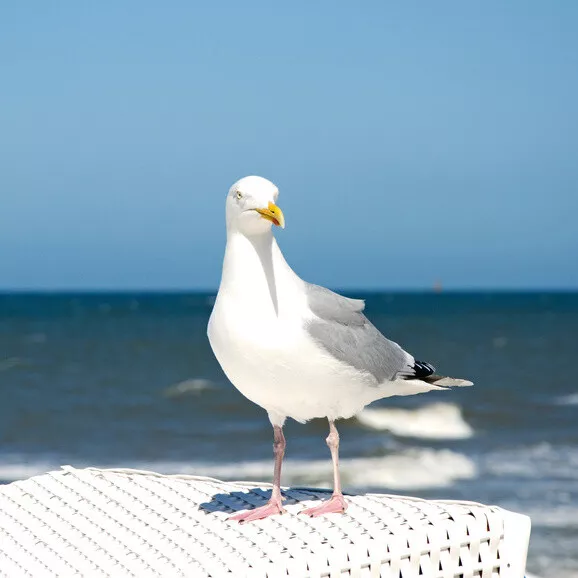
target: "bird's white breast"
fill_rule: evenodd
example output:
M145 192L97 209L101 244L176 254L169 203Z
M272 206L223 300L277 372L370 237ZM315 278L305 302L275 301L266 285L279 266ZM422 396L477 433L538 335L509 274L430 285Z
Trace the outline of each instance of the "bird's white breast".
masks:
M249 399L267 410L272 418L281 421L287 416L303 421L316 417L330 416L337 417L353 415L373 399L367 399L375 394L360 380L357 372L349 372L347 367L321 350L309 336L305 328L307 317L311 315L302 282L286 264L275 243L272 248L271 261L258 254L241 238L228 243L221 285L209 323L208 334L213 351L229 380Z

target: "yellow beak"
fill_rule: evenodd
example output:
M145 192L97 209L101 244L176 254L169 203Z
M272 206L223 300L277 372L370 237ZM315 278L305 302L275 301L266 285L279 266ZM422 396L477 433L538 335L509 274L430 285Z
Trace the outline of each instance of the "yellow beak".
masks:
M284 216L282 210L278 206L271 202L270 202L267 209L256 209L257 212L264 218L271 221L274 224L283 228L285 227L285 221Z

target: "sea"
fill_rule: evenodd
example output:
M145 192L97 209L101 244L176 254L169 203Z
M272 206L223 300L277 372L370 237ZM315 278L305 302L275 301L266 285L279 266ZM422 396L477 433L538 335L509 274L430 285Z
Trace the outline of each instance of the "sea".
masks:
M347 291L348 296L366 299L366 312L375 325L421 360L431 362L442 373L475 381L474 387L377 401L356 417L340 422L342 483L348 491L375 491L435 499L463 499L498 505L531 516L532 531L527 570L530 575L546 578L578 578L578 293L482 293L416 292L412 293ZM0 481L5 484L58 468L62 465L136 468L168 473L193 473L222 479L272 480L272 431L265 411L248 401L227 381L212 353L206 337L206 326L215 297L214 293L0 293ZM327 422L317 419L303 425L290 421L286 424L287 451L282 483L330 487L331 461L325 442Z

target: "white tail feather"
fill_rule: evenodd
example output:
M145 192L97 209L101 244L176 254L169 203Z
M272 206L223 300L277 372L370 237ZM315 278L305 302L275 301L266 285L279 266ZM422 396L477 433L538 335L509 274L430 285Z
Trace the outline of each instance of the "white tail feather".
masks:
M433 385L441 387L453 387L472 386L473 382L463 379L447 377L441 377L434 381L427 381Z

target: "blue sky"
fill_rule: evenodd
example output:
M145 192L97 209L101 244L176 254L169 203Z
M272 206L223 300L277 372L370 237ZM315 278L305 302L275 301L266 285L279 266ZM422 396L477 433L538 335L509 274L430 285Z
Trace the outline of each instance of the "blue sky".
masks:
M261 174L278 184L288 227L277 236L290 265L306 280L342 288L429 288L438 280L447 288L578 288L578 3L571 1L382 1L358 3L336 1L252 2L128 1L76 2L2 2L0 12L0 288L43 289L213 288L218 285L224 244L224 196L234 180L248 174Z

